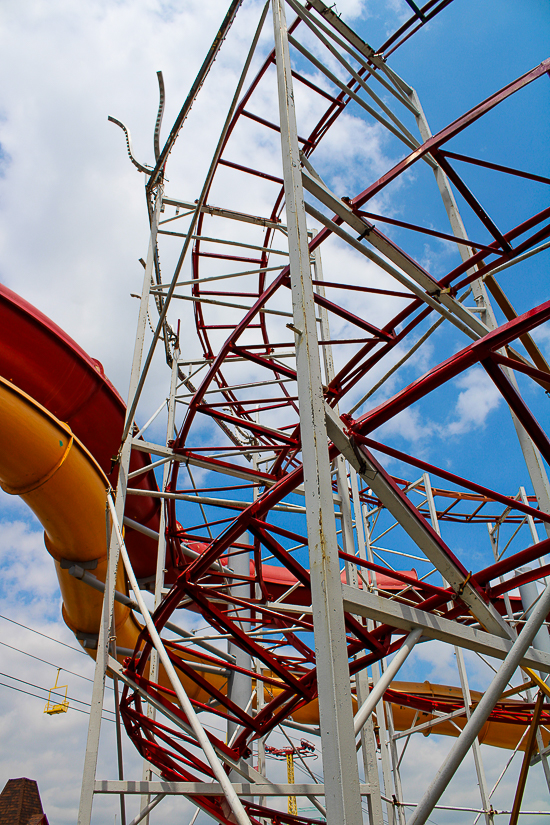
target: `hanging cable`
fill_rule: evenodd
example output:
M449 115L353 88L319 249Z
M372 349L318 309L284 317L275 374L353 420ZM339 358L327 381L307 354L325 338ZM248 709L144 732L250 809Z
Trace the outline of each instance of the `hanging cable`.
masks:
M51 666L55 668L59 668L64 672L68 673L72 675L85 680L93 684L93 679L91 679L64 667L60 667L59 665L49 662L26 651L8 644L4 642L0 641L0 645L4 646L29 657L46 664ZM113 689L111 685L106 685L111 689Z
M32 697L41 699L42 703L44 701L44 697L38 695L22 689L15 686L10 685L0 682L0 686L2 686ZM81 708L69 707L68 710L72 710L83 713L89 715L90 712ZM115 720L110 717L106 717L102 716L102 719L105 721L115 722ZM38 688L38 689L46 690L42 688Z
M66 647L74 651L87 655L82 648L76 648L50 636L7 617L3 615L0 615L0 619L3 619L18 626L35 633L57 643Z
M50 692L49 689L35 684L11 675L6 673L0 672L0 676L7 678L13 679L13 680L34 688L36 689L43 690L47 693ZM67 698L71 701L91 707L90 703L68 696ZM56 695L61 696L65 699L64 694L58 693L51 691L52 695ZM114 714L114 711L109 710L104 708L104 711L108 713Z

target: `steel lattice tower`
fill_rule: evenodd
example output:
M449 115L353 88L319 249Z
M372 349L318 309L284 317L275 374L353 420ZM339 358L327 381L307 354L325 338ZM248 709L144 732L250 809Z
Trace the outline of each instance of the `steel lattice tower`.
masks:
M79 821L90 825L93 793L142 793L142 820L167 794L182 793L218 823L309 823L324 818L333 825L425 824L468 752L473 755L480 793L479 815L493 823L492 791L485 778L480 740L519 749L523 764L509 822L517 822L530 759L538 753L550 788L547 760L550 586L545 558L550 539L550 494L545 465L550 459L549 439L527 402L550 388L550 370L531 333L550 319L550 302L534 290L526 298L528 310L517 314L500 284L500 274L547 247L549 209L498 228L485 209L483 191L472 191L459 170L473 166L547 186L549 178L456 152L451 142L528 85L544 82L550 63L538 65L432 136L419 96L391 67L391 53L448 5L448 0L413 8L413 17L375 51L321 0L270 0L263 9L201 191L181 195L169 165L185 140L186 121L242 5L234 0L164 145L160 141L165 85L155 129L156 165L151 169L135 159L125 125L130 158L145 177L151 233L145 268L125 425L118 457L118 486L110 501L111 537ZM393 435L400 413L446 402L445 388L474 366L484 371L509 409L525 463L512 491L491 489L481 466L472 466L467 479L449 471L445 455L436 465L397 448ZM318 150L350 110L378 124L402 145L402 159L377 179L356 177L350 197L339 197L322 176ZM127 732L145 761L143 781L95 779L105 674L122 684L119 711ZM414 223L379 214L384 194L413 171L420 176L426 168L449 222L442 230L423 225L421 204ZM435 638L455 650L457 688L394 682L400 668L416 645ZM415 801L404 797L401 774L418 732L439 731L456 737L443 763ZM135 422L154 353L163 345L168 364L165 443L153 443ZM286 747L297 734L313 741L320 758L306 780L289 784L271 776L264 743L273 736ZM396 243L396 229L453 243L461 258L441 277L429 272L414 253ZM117 651L112 612L121 601L141 614L142 628L133 651ZM157 558L155 579L141 580L124 539L134 531L148 536ZM500 660L482 695L471 691L463 650ZM460 549L480 524L486 532L487 559L474 570ZM438 339L435 364L413 381L407 371L413 357ZM147 523L128 517L126 501L145 495L156 510ZM174 323L175 305L192 307L194 330ZM258 164L249 158L247 141L261 133L266 146ZM186 631L183 610L201 616L209 632ZM129 582L130 596L115 591L116 570L122 564ZM132 451L151 456L144 469L131 470ZM163 480L140 486L135 479L158 468ZM484 241L466 233L474 214ZM298 798L298 816L286 811L286 797ZM154 592L154 611L148 609L141 590ZM504 447L485 460L507 463ZM517 672L525 682L507 687ZM420 570L401 570L403 559ZM231 190L235 201L216 199Z

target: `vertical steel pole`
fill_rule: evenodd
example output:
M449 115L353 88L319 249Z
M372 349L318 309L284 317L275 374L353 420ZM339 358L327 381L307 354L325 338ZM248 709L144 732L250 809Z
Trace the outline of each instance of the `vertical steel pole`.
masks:
M327 344L322 347L324 371L326 384L333 380L335 375L332 345ZM330 341L330 329L327 309L323 306L318 306L319 320L320 340L325 341ZM312 258L314 275L316 281L324 281L320 246L314 250ZM325 286L316 283L315 292L325 298Z
M367 798L369 825L380 825L384 823L377 762L373 720L371 715L361 728L360 737L365 777L365 781L370 785L371 791ZM349 468L353 507L354 511L357 543L359 557L366 560L367 557L362 512L357 475L355 470L350 464ZM358 706L362 705L369 695L369 687L368 674L366 669L356 675L356 689Z
M355 546L353 530L353 523L345 458L341 454L335 459L337 488L340 499L341 522L342 534L342 543L344 552L350 555L355 555ZM358 587L358 581L357 566L351 562L345 561L346 580L347 584L354 587Z
M534 519L531 515L527 515L527 521L530 531L533 543L533 544L537 544L540 540ZM524 487L520 485L519 492L519 497L524 504L529 505L529 503L526 491ZM545 564L545 557L539 558L539 563L541 566Z
M262 775L266 775L265 737L260 737L257 741L257 769ZM256 679L256 702L257 712L259 713L265 704L264 685L263 681ZM260 454L254 453L252 456L252 462L254 470L258 470L260 458ZM261 677L263 670L263 664L261 660L255 659L255 670ZM262 593L260 585L257 583L255 587L255 594L258 601L262 600ZM262 807L266 807L267 798L261 795L258 799L258 804ZM253 500L257 500L259 494L257 487L253 487ZM260 818L260 822L266 823L266 820Z
M520 596L526 619L532 614L535 605L539 596L538 589L535 582L530 582L519 587ZM548 788L550 792L550 768L547 756L543 753L544 749L544 742L538 726L536 725L534 734L541 758L543 770ZM541 650L550 654L550 635L546 626L543 624L533 639L533 647ZM525 572L531 568L522 568L515 573ZM529 701L533 700L529 690L528 695ZM545 680L545 674L540 673L541 678Z
M389 758L388 737L385 715L385 703L381 699L376 708L376 714L379 732L383 784L386 797L390 799L393 795L393 790ZM360 510L363 520L363 526L368 562L374 562L371 544L371 534L366 504ZM388 825L395 825L395 811L392 803L386 802L387 809ZM381 675L379 663L375 662L372 667L372 673L374 686L379 680ZM374 628L374 622L368 618L366 627L371 632ZM376 573L371 571L370 575L373 584L376 589Z
M324 773L327 820L335 825L359 825L362 821L358 770L352 719L352 706L334 512L314 300L309 261L308 238L301 177L299 151L285 13L283 0L272 0L273 12L284 182L290 261L290 272L294 322L296 333L296 352L310 567Z
M265 737L260 737L257 742L257 771L264 776L266 775ZM256 682L257 712L260 713L265 704L264 697L264 683L258 679ZM260 660L256 660L255 666L257 674L262 675L263 664ZM257 798L259 806L266 807L267 798L264 795ZM259 819L263 824L268 820Z
M494 817L490 810L488 790L479 741L475 739L472 748L481 801L487 825L493 825ZM463 652L460 647L455 646L455 654L467 720L470 716L471 696ZM426 473L422 475L432 526L439 536L441 533L429 475ZM447 583L443 578L443 585L447 587Z
M354 719L354 728L355 734L359 733L360 737L366 781L372 781L372 788L367 800L370 825L383 825L383 820L377 766L376 768L374 733L371 714L364 720L370 724L366 730L364 725L356 726L357 713ZM351 505L345 459L341 455L336 458L336 473L338 493L341 500L341 514L342 536L344 552L354 556L355 550ZM365 670L356 675L356 690L358 705L362 706L369 696L368 674ZM345 566L347 584L359 588L357 566L347 560ZM365 557L364 534L362 530L360 504L357 513L359 513L358 544L360 547L359 532L363 541L363 557ZM354 479L358 502L357 476L354 468L350 467L350 479ZM352 498L354 488L352 480Z
M339 495L341 499L342 527L342 539L345 552L354 555L353 521L351 509L351 500L356 516L355 523L359 556L366 559L366 553L356 470L349 465L349 472L352 497L350 501L345 458L339 456L336 461L336 472ZM369 784L371 790L367 797L369 825L384 825L377 764L373 722L370 718L361 730L360 736L365 782ZM322 347L325 383L329 384L335 375L332 345L327 344ZM325 307L317 305L319 327L319 340L330 341L330 330L328 313ZM368 675L366 671L362 671L356 675L355 684L357 700L360 705L369 692ZM316 247L312 256L313 272L316 281L323 281L323 271L320 247ZM359 587L356 565L346 562L346 580L348 584ZM325 287L317 282L314 291L325 298Z
M115 676L113 680L116 721L116 739L117 747L118 777L120 781L124 779L122 739L122 728L120 711L119 690L119 678ZM120 793L120 802L121 825L126 825L126 810L124 793ZM116 650L116 643L113 639L111 646L113 656L116 660L117 655ZM114 640L114 628L112 628L111 635Z
M547 785L550 792L550 767L547 756L543 754L544 748L544 744L540 730L537 730L536 737ZM490 539L495 561L499 559L497 543L494 537L494 529L492 530L490 524L487 524ZM513 620L513 613L511 604L509 594L505 592L504 597L508 617L511 624ZM526 693L527 701L532 703L533 699L531 690L527 688ZM520 496L525 503L527 503L527 498L524 490L520 486ZM528 681L528 675L523 674L524 681ZM504 576L499 576L501 583L504 581ZM534 535L537 536L536 529ZM548 580L544 579L545 583Z
M487 523L487 527L492 550L496 563L499 559L497 539L495 539L495 531L498 529L496 523L492 529L491 523ZM514 633L513 624L513 613L509 593L504 593L504 601L506 608L507 617ZM499 579L500 583L504 583L504 577L500 575Z
M119 554L119 546L115 528L113 527L108 553L108 566L97 649L87 742L84 764L78 819L78 825L90 825L100 736L101 718L104 700L105 676L109 652L109 639L113 613L116 576ZM157 239L157 228L162 203L163 187L159 186L156 193L155 207L152 215L150 239L142 289L129 390L129 399L134 398L139 379L147 319L148 306ZM116 512L119 523L123 522L129 464L130 460L133 422L130 422L127 436L120 450L118 480L116 494Z
M228 681L228 698L242 709L246 709L249 704L252 692L252 680L250 676L232 671ZM239 551L238 555L231 556L230 566L237 575L250 576L250 552ZM252 670L252 659L251 655L229 640L228 653L234 656L236 665L248 670ZM250 584L246 582L231 587L231 594L238 598L245 600L251 599ZM239 623L239 618L245 619L250 618L250 611L239 608L235 620L245 634L250 631L250 625L245 621ZM230 745L233 737L240 725L228 719L227 726L227 740ZM243 543L249 541L246 533L240 538Z
M398 819L401 825L406 825L405 820L405 812L403 804L403 793L399 765L399 761L395 739L395 728L393 718L393 712L391 703L385 703L387 717L388 739L394 777L395 793L395 799Z
M163 503L160 510L159 529L159 536L157 546L157 558L155 580L154 611L158 607L162 599L164 582L166 547L165 525L166 527L165 508ZM173 438L174 432L175 410L175 399L178 375L178 361L180 356L179 343L178 348L174 351L172 366L168 405L166 445ZM158 683L159 667L159 660L157 651L153 647L150 657L150 681ZM151 797L148 793L141 796L141 807L140 812L143 816L144 825L149 825L149 811L144 812L150 805ZM144 759L142 776L144 781L152 781L152 770L149 762ZM170 477L170 463L165 463L163 471L162 491L164 491ZM155 709L150 703L147 707L147 717L153 720L157 714Z

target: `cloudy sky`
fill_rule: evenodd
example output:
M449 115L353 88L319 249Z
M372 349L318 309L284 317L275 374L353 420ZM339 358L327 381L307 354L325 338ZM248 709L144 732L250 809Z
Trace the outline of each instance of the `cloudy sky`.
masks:
M142 177L128 161L121 132L106 117L113 115L130 126L136 154L143 164L153 162L152 132L158 101L156 70L163 70L167 93L164 135L176 115L225 12L225 0L91 0L85 4L74 0L4 0L0 9L0 61L3 81L0 91L0 280L45 312L102 363L122 395L126 395L137 310L130 293L139 291L143 271L138 261L147 251L147 224ZM0 663L0 788L8 778L23 775L37 779L51 825L75 822L93 668L61 621L59 595L52 563L43 546L42 530L20 502L1 494ZM458 0L397 53L390 64L417 89L434 132L497 89L548 57L549 7L538 0ZM195 200L247 47L258 20L261 3L246 1L182 134L185 149L169 176L174 195ZM506 119L480 126L475 135L477 150L494 149L502 163L549 171L542 147L548 144L548 82L544 78L515 105L510 104ZM358 169L380 174L397 158L397 149L374 124L351 114L335 131L318 157L322 170L338 194L352 193ZM452 413L426 422L411 414L399 422L399 437L428 455L433 437L449 440L506 416L480 371L473 370L457 384ZM338 0L337 9L375 48L410 15L404 0ZM404 672L405 679L420 665L425 678L443 682L457 678L452 659L436 645L424 646ZM417 767L406 776L406 797L416 799L419 774L434 771L450 743L431 737L418 743ZM60 684L67 684L72 708L66 715L50 718L42 713L46 687L53 685L57 667L63 667ZM414 220L418 201L412 181L382 204L392 214ZM434 241L415 251L434 274L443 274L452 261L447 246ZM114 777L114 723L107 712L99 775ZM478 805L472 765L465 762L453 800ZM144 400L143 415L156 407L167 377L159 360ZM527 798L534 809L548 804L539 769L533 769ZM193 810L186 801L163 802L166 822L186 822ZM493 218L506 222L512 204L498 198L498 187L487 180ZM537 210L541 192L516 190L509 199L515 208ZM112 800L98 801L94 823L111 825L118 810ZM498 776L507 754L491 751L487 769L490 786ZM142 774L139 759L126 744L127 774L137 779ZM445 232L435 205L426 199L424 218ZM546 273L542 261L525 270L526 276L543 284ZM413 367L419 374L432 364L436 354L429 348ZM522 309L522 283L510 278L512 300ZM508 800L518 769L516 765L497 800ZM471 820L438 813L431 820L452 825ZM487 672L472 660L473 678L482 682ZM336 246L327 250L327 262L347 254ZM472 457L457 454L451 458L456 471ZM259 142L254 148L258 158L275 149ZM271 41L268 28L259 47L264 55ZM539 343L548 350L550 336L542 331Z

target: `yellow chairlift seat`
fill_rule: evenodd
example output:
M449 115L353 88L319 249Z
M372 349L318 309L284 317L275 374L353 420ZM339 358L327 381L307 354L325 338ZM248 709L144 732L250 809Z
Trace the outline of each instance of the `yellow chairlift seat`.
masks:
M61 668L58 669L54 686L49 691L48 700L43 712L49 715L53 715L67 712L69 706L69 702L67 695L68 685L58 685L58 679ZM60 696L64 689L64 698L60 701L52 701L52 694Z

